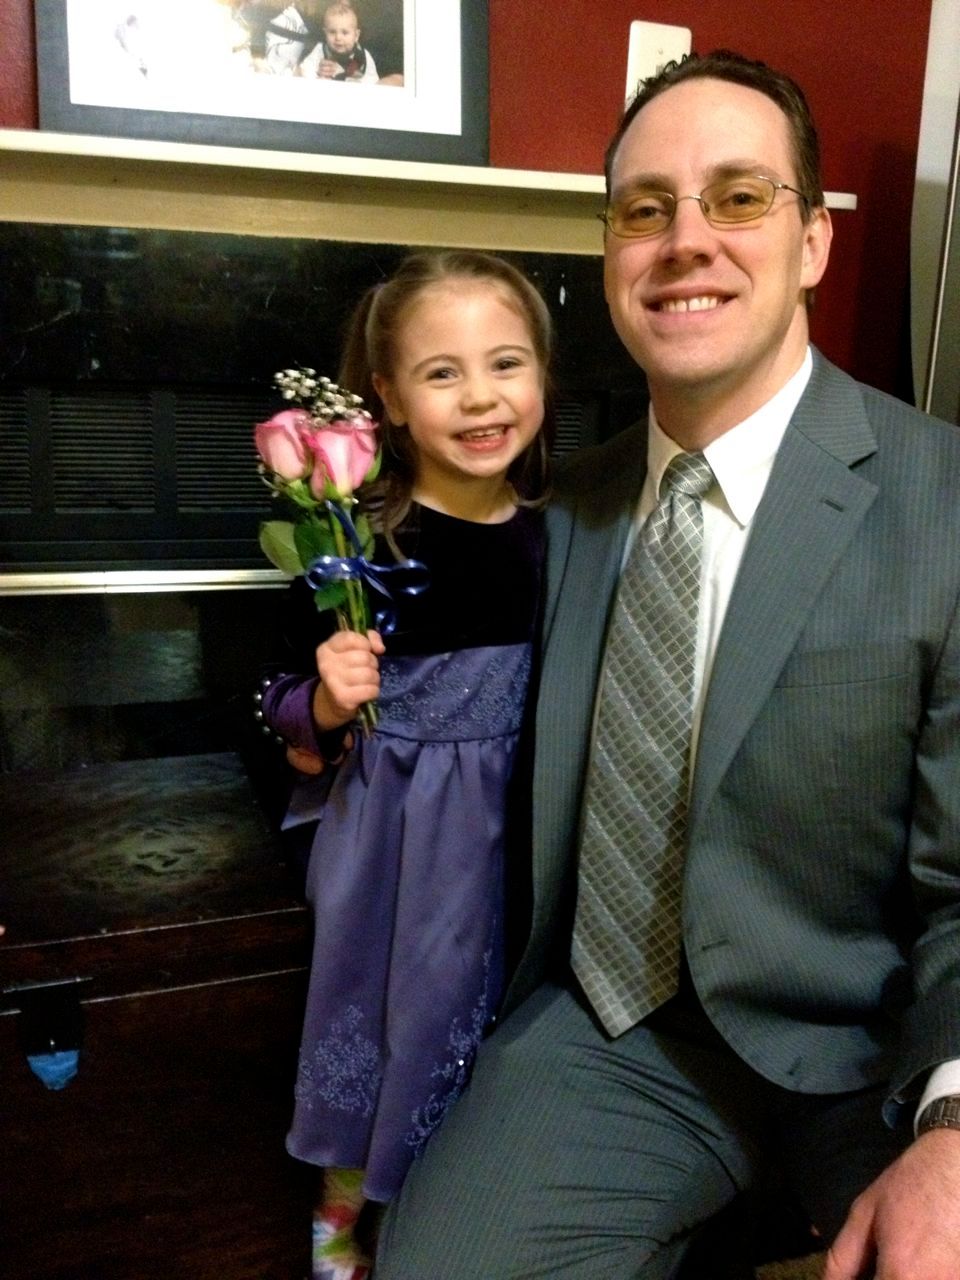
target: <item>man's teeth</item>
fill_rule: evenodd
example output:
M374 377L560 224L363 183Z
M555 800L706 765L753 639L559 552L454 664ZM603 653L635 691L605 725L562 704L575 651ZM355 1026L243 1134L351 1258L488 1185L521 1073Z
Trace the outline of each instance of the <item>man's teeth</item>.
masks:
M682 299L669 299L662 301L659 305L659 310L670 313L678 313L692 311L699 311L715 309L720 305L720 298L715 295L706 295Z
M505 428L499 427L489 427L469 430L460 433L461 437L468 440L479 440L499 436L503 434Z

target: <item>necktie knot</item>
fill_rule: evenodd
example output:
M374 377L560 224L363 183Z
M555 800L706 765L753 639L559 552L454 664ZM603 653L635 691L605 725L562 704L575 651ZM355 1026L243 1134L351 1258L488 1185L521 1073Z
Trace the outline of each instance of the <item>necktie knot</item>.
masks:
M665 470L661 484L662 496L671 491L679 492L685 495L699 498L706 494L716 481L709 463L703 453L697 453L681 453L674 456Z

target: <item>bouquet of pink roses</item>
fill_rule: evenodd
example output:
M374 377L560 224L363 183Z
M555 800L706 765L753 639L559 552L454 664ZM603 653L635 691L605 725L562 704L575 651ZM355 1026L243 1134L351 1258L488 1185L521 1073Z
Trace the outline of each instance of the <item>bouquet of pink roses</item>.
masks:
M367 560L374 541L367 516L358 510L354 491L379 473L380 457L375 424L359 398L308 368L284 370L273 376L284 400L295 400L305 407L283 410L255 428L260 474L276 498L284 499L291 518L265 521L260 528L260 545L268 559L281 570L294 576L303 574L314 590L318 610L335 609L339 626L365 634L372 622L366 586L390 597L377 568ZM360 714L366 732L375 724L375 709L367 703Z

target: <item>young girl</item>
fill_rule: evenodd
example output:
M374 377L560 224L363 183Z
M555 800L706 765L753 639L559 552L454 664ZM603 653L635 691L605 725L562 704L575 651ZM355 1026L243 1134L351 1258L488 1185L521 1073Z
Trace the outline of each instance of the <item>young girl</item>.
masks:
M524 703L538 603L547 448L542 427L552 328L546 306L536 289L507 262L479 252L455 251L410 256L389 281L371 290L357 311L339 379L381 420L385 476L375 483L379 561L397 553L424 562L430 574L426 591L396 600L397 627L391 634L339 632L324 640L309 589L296 579L289 598L301 605L287 635L308 640L300 664L273 679L262 693L262 717L293 750L337 760L361 703L376 698L379 720L372 737L350 732L320 812L296 794L291 806L299 821L320 817L307 871L307 894L316 918L314 951L288 1151L325 1169L324 1195L314 1220L314 1278L360 1280L368 1266L352 1235L363 1201L385 1202L396 1193L411 1163L465 1085L479 1041L496 1012L503 981L502 855L505 796Z

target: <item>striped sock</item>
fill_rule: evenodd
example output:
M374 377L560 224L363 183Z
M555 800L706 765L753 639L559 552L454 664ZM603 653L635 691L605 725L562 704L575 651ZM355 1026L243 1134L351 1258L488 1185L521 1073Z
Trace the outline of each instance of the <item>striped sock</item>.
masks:
M358 1246L354 1236L354 1228L364 1201L362 1190L363 1170L328 1169L324 1171L323 1195L321 1203L314 1212L313 1225L312 1280L364 1280L369 1273L370 1261Z

